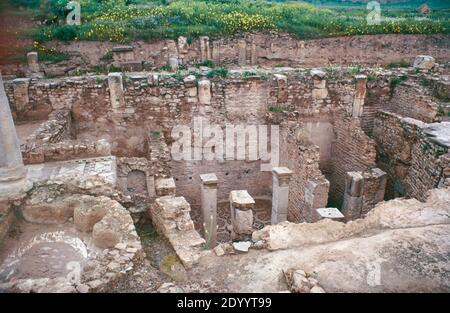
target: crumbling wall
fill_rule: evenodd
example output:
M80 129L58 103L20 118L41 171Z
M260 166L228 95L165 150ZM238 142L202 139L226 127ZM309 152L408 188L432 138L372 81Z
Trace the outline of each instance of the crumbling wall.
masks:
M382 109L402 116L416 119L427 123L431 123L437 121L439 112L439 103L433 97L429 86L423 86L424 84L428 84L425 78L418 79L408 78L408 80L396 86L391 86L389 101L383 102Z
M420 121L409 118L404 118L396 114L384 111L380 111L375 119L374 136L377 146L377 153L378 157L377 162L378 166L388 174L388 178L386 194L387 199L399 196L413 197L421 200L425 199L427 190L437 187L441 179L445 168L449 167L448 160L445 156L448 152L448 148L441 145L430 139L422 130L425 124Z
M311 144L306 138L302 137L301 128L292 121L289 125L285 125L281 128L280 139L280 166L284 166L294 171L289 184L289 195L288 220L293 222L314 221L314 214L315 208L325 207L328 199L328 191L329 185L319 168L319 150L317 146ZM312 183L319 185L317 191L314 190L316 186L308 186ZM319 187L323 184L323 188Z
M208 40L206 45L209 49L202 48L202 37L189 43L185 40L165 40L149 43L139 41L133 43L135 60L144 62L144 67L160 67L166 64L171 55L178 55L184 64L200 61L204 59L211 59L219 63L246 65L287 66L321 66L325 64L386 64L408 60L412 62L416 55L422 54L433 55L439 60L448 61L448 35L372 35L303 40L298 39L286 33L271 32L267 34L247 33L242 35ZM100 64L100 58L108 51L113 50L114 44L107 42L79 42L67 44L55 41L50 43L49 47L68 52L79 51L91 65ZM371 51L371 53L361 57L361 51Z
M329 203L334 207L340 207L342 203L344 193L346 172L353 171L364 171L375 167L376 152L374 142L365 134L360 125L360 120L346 116L342 114L334 119L334 129L336 138L332 146L332 171L329 175L330 185L330 192Z

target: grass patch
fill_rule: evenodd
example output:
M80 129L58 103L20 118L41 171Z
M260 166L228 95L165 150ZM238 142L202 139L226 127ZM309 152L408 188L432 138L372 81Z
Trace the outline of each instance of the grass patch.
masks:
M146 41L170 38L175 39L182 35L187 37L189 42L200 36L216 37L244 32L273 30L286 31L300 38L314 38L338 36L377 34L426 34L449 33L450 4L438 10L433 9L434 4L430 4L433 11L425 16L408 7L390 6L383 6L382 17L389 18L378 25L369 25L366 20L367 11L365 6L348 6L330 5L329 1L316 2L312 4L303 2L224 0L186 0L182 1L144 0L79 0L82 8L82 26L69 26L62 23L67 13L65 6L69 0L49 0L43 5L37 5L38 0L23 0L23 5L33 12L36 19L41 20L42 24L33 34L39 42L55 39L66 41L75 40L99 40L121 42L140 40Z
M227 68L223 67L218 68L214 69L208 71L207 76L209 78L220 77L225 78L228 76L228 72Z

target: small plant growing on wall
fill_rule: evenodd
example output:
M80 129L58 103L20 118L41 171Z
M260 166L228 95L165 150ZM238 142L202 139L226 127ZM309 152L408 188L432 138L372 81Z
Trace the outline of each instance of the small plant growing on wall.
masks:
M151 131L151 133L150 134L153 139L157 139L161 138L161 132L159 131Z

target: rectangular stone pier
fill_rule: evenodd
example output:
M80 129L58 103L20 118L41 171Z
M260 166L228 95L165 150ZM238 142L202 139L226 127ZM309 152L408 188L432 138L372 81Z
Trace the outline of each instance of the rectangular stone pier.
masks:
M246 190L235 190L230 192L230 206L231 214L233 229L232 237L236 236L237 238L241 235L250 235L253 231L253 211L255 203L254 199L252 198Z
M272 169L273 177L272 202L271 224L274 225L282 222L287 220L288 207L289 199L289 185L290 179L293 173L292 171L285 167L276 167Z
M213 173L199 175L202 182L201 191L201 201L202 213L203 219L204 235L206 242L207 248L214 248L217 244L217 190L218 180L217 176Z

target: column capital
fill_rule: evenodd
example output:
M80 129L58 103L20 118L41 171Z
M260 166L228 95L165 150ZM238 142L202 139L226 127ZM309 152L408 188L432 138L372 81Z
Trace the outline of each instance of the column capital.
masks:
M201 174L200 177L201 180L203 185L207 185L213 187L213 186L217 186L218 182L218 179L215 173L209 173L205 174Z

